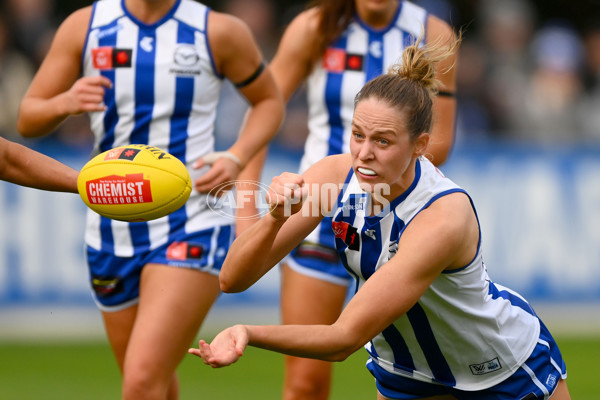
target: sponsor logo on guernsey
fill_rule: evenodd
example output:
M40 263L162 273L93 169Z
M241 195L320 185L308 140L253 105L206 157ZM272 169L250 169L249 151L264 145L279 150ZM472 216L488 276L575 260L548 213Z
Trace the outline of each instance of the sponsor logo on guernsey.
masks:
M323 57L322 64L323 68L332 73L341 73L345 71L363 71L363 65L364 55L347 53L345 50L336 48L327 48Z
M167 247L166 255L167 259L179 260L194 259L200 259L204 252L204 248L202 245L185 242L174 242Z
M86 184L86 191L88 199L91 204L117 205L126 204L152 203L152 197L150 180L143 179L143 173L138 174L128 174L124 176L112 175L88 181Z
M191 44L178 44L174 51L173 60L173 66L169 72L180 75L201 75L200 60L200 56L195 46Z
M332 221L332 227L335 237L340 239L347 245L350 250L360 250L360 236L357 229L351 225L345 222Z
M501 369L502 367L500 363L497 357L493 359L479 364L474 364L468 365L474 375L481 375L493 372Z
M95 48L91 49L92 56L92 60L94 68L100 70L111 70L117 68L130 68L132 64L132 49L117 48L108 46L104 46Z

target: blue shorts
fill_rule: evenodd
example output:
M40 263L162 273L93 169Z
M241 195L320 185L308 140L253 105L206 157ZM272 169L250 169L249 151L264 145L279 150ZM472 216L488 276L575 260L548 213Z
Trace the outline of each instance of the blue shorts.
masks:
M538 342L532 353L522 366L511 376L499 384L483 390L475 391L466 391L431 383L424 382L392 374L382 368L370 360L367 363L367 367L376 379L377 390L387 399L417 399L425 397L450 394L460 400L530 400L547 399L555 390L560 379L567 379L566 367L561 355L559 348L544 324L540 321L541 328Z
M153 263L176 267L195 269L213 274L218 275L226 255L233 240L234 231L232 226L222 226L192 233L186 235L178 241L169 242L157 248L137 254L131 257L119 257L110 252L101 251L87 246L86 253L94 299L101 310L106 311L117 311L128 307L138 302L141 271L146 264Z
M288 266L299 273L336 284L346 286L351 282L352 278L343 265L337 252L335 244L335 237L331 225L331 218L325 217L317 228L297 247L283 260Z

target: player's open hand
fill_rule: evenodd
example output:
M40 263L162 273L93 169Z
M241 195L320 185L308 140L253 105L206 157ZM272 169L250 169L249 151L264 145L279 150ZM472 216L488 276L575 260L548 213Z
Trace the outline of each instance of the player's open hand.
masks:
M272 217L278 220L283 220L298 212L302 207L303 203L307 196L308 190L301 175L286 172L273 178L267 193L266 200Z
M189 348L188 353L201 357L204 363L214 368L218 368L230 365L238 360L243 354L248 342L248 336L247 331L243 325L235 325L219 333L209 345L205 340L200 340L198 349L194 348Z
M219 189L216 194L222 194L226 193L227 189L233 189L236 179L242 169L241 164L237 158L229 152L214 152L198 159L194 166L195 170L201 168L207 165L212 166L207 172L194 181L194 188L201 193L207 193L218 187Z
M112 90L112 82L107 78L103 76L86 76L77 80L68 91L62 94L63 106L66 114L79 114L85 112L105 111L106 107L104 103L104 95L107 88Z

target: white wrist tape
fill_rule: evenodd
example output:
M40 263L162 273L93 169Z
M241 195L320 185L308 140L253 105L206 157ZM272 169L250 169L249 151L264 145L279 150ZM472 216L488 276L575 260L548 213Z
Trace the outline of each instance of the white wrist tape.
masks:
M236 155L229 151L221 151L217 152L210 153L202 157L205 164L210 165L214 164L217 160L221 158L225 158L229 159L233 161L241 168L243 168L242 162Z

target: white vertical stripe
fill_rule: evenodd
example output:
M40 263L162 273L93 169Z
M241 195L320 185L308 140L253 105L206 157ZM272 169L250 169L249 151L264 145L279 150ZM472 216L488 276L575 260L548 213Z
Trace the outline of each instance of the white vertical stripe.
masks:
M154 97L153 118L150 125L149 136L149 143L157 147L168 150L170 134L170 118L164 117L172 115L176 99L174 95L176 78L173 73L169 73L170 63L155 63L154 86ZM155 54L156 60L169 60L173 59L173 53L174 45L177 40L177 21L170 20L158 28L156 32L156 39L153 45L156 50Z
M401 58L404 48L402 38L403 40L403 36L401 31L397 29L393 29L384 35L383 42L383 60L384 72L387 73L390 67L395 64L401 62Z
M218 226L213 229L212 237L211 235L210 249L209 253L207 256L207 265L211 266L211 269L214 265L214 257L216 252L218 248L218 239L220 232L221 228Z
M136 50L139 31L138 26L134 24L127 18L123 18L118 22L125 27L118 32L116 47L120 48L135 49L132 52L132 68L115 68L115 82L113 83L115 91L115 100L118 106L119 118L115 130L115 136L114 147L130 144L130 140L129 136L133 129L135 123L134 119L135 111L135 76Z
M422 8L411 3L405 0L402 4L401 14L399 18L399 26L411 33L413 35L417 37L421 36L425 27L425 21L426 11Z
M112 220L111 225L114 243L115 255L122 257L129 257L134 255L134 249L133 247L128 223L125 222Z
M89 209L87 212L86 226L85 239L86 244L97 250L101 250L100 227L100 216L96 213Z

